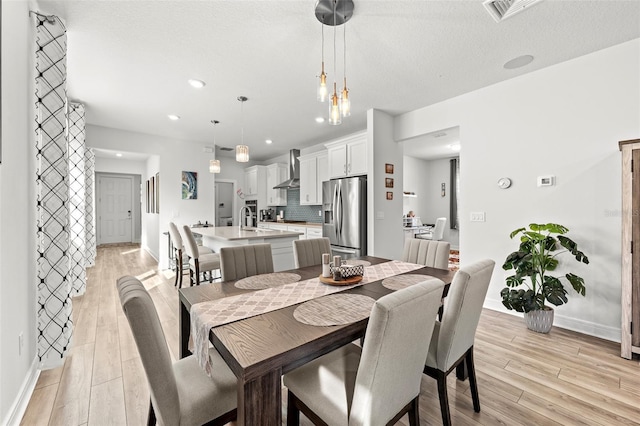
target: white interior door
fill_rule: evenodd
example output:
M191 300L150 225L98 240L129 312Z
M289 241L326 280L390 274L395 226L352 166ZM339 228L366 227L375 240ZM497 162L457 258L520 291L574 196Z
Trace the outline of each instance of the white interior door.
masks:
M98 178L98 228L99 232L98 237L98 244L132 242L133 186L133 180L131 177L117 176L105 176L103 175Z

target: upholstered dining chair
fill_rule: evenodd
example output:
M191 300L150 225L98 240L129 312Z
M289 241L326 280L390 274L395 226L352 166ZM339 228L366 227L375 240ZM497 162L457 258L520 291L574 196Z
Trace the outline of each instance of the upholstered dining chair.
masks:
M449 256L450 252L450 243L445 241L434 241L417 239L413 238L405 241L402 257L403 261L441 269L448 269Z
M443 315L441 321L436 322L423 372L437 381L443 425L450 425L451 421L447 393L447 375L460 365L467 368L474 410L480 413L480 406L473 355L474 338L495 263L492 259L483 260L462 268L457 271L450 286L448 294L445 300Z
M284 375L284 384L288 389L287 425L298 425L300 410L316 424L337 425L375 425L393 424L408 412L410 425L419 425L419 402L421 375L438 308L444 285L442 281L433 278L384 296L375 303L372 309L362 349L354 344L347 345L314 360Z
M438 241L442 240L444 235L444 231L447 219L446 217L441 217L436 219L435 225L432 231L430 232L419 234L416 235L416 238L431 240Z
M293 243L295 267L299 268L321 264L322 262L322 254L327 253L331 254L330 238L322 237L324 238L318 238L302 240L294 240Z
M175 271L175 280L174 285L181 289L184 269L184 264L188 262L188 258L186 254L183 250L184 246L183 240L177 227L174 222L169 222L169 232L173 247L174 247ZM199 255L214 253L213 250L207 247L201 246L197 246Z
M220 270L220 255L217 253L203 254L201 255L198 250L198 246L194 236L189 226L185 225L183 228L183 234L185 238L185 247L189 260L189 272L191 285L200 285L200 274L209 272L209 282L212 282L213 276L213 270Z
M229 247L224 247L220 249L220 257L222 281L238 280L250 276L274 272L273 260L272 256L271 245L267 243L250 245Z
M162 425L200 425L204 424L223 425L237 418L237 379L216 350L212 348L209 353L215 375L209 378L193 356L189 356L172 363L165 336L153 301L142 283L134 277L125 276L117 279L117 288L122 307L131 329L148 380L151 397L148 419L148 425L156 425L156 420Z

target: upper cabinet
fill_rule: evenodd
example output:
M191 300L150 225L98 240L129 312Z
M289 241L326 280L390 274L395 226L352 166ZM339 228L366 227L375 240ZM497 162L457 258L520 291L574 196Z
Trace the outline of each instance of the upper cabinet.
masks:
M325 151L299 156L300 164L300 205L318 205L322 204L322 182L329 179L328 166L328 153Z
M266 190L266 186L264 185L266 173L266 170L264 166L252 166L246 168L244 173L245 177L245 186L244 191L245 197L252 199L256 199L260 197L262 192Z
M266 180L267 188L267 195L266 200L268 206L287 206L287 189L273 189L273 187L288 179L288 168L286 164L276 163L266 166L267 172Z
M350 176L355 176L367 174L367 144L366 133L362 133L343 140L326 144L328 155L328 178L336 178Z

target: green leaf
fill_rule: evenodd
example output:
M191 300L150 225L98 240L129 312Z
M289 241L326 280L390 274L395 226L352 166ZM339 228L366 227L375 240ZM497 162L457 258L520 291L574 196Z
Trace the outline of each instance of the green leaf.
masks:
M550 233L559 234L563 234L568 233L569 229L561 225L552 223L547 223L549 224L544 225L544 230Z
M523 227L518 229L517 229L511 232L510 237L510 239L513 239L514 236L521 232L526 230L527 229Z
M549 276L545 276L544 284L542 293L543 293L545 299L550 303L557 306L569 302L566 296L567 292L559 279L555 277Z
M571 284L574 290L579 294L583 296L587 295L586 294L586 288L584 285L584 279L572 273L568 273L565 275L567 279Z

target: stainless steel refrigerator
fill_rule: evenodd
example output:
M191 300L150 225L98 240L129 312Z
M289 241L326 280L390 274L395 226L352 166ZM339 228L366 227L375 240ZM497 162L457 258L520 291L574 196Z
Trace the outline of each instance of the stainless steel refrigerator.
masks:
M366 177L357 177L334 179L323 182L323 236L330 239L333 255L339 255L344 259L359 257L367 254L367 198Z

